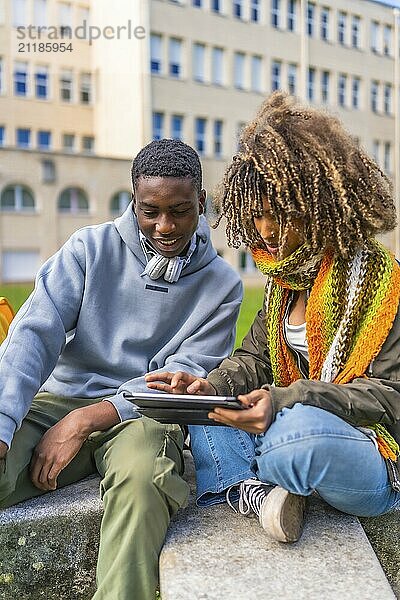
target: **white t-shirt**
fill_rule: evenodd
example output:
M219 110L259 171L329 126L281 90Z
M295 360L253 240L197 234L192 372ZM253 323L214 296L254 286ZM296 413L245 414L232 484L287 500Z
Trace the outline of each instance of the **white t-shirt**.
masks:
M306 336L306 323L299 325L290 325L287 317L284 322L285 335L289 346L294 350L303 355L303 356L308 362L309 360L308 346Z

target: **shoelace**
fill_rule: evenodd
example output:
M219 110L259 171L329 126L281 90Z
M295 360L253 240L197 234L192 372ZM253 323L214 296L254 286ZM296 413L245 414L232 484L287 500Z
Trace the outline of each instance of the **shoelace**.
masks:
M261 506L271 487L262 483L256 479L249 479L240 483L239 488L239 494L238 508L236 509L231 499L231 494L233 490L237 490L238 486L236 484L229 487L226 493L226 499L228 504L234 511L234 512L242 514L246 516L252 511L259 517Z

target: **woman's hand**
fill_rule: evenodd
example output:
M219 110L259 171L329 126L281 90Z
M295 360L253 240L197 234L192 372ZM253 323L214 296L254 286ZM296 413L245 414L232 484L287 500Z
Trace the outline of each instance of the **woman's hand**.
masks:
M216 395L216 389L205 379L196 377L186 372L180 371L174 373L170 372L154 373L147 374L145 378L148 388L169 393L180 394L212 395Z
M238 396L238 400L248 408L241 410L227 409L217 408L212 412L208 414L209 418L219 423L241 429L250 433L257 434L264 433L269 427L272 421L272 406L269 392L264 389L257 389L245 395Z

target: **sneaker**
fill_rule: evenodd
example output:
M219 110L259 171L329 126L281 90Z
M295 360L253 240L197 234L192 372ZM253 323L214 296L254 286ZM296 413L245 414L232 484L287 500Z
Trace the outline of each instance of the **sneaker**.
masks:
M252 513L258 516L261 526L272 539L282 542L295 542L300 538L303 527L306 497L293 494L278 486L267 485L256 479L248 479L228 489L226 496L228 505L236 512L247 516ZM230 498L234 489L239 491L238 509L235 508Z

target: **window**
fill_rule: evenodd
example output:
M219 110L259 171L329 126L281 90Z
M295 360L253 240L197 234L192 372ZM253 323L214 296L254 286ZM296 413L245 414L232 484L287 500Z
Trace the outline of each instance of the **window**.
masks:
M205 45L197 43L193 43L193 80L200 82L204 82L205 78Z
M18 62L15 63L14 78L14 94L17 96L26 96L28 92L28 80L27 63Z
M162 39L161 35L153 34L152 33L150 43L150 53L151 57L150 62L150 67L151 73L156 74L161 73L162 69Z
M174 139L182 140L183 136L183 116L179 115L172 115L171 120L171 138Z
M56 180L56 171L55 164L53 160L45 159L43 160L42 161L42 182L45 183L54 183Z
M281 87L281 63L277 61L273 61L272 63L271 72L271 90L274 91L279 90Z
M375 161L379 166L380 163L380 143L378 140L374 140L372 146L372 154Z
M111 197L110 206L110 213L116 216L122 214L126 209L129 205L131 201L131 193L128 191L119 191Z
M212 50L212 60L211 71L212 83L216 85L223 85L223 77L224 49L215 47Z
M241 273L246 273L248 274L257 272L257 268L251 254L245 250L241 250L239 253L239 269Z
M5 144L5 128L4 126L0 126L0 147L4 146Z
M73 76L72 71L68 70L64 70L66 71L62 71L60 78L60 99L65 102L72 102L73 86Z
M258 56L252 56L251 61L251 90L255 92L262 92L262 57Z
M271 23L272 27L277 28L281 27L280 26L280 0L271 0Z
M339 74L338 79L338 104L343 107L346 106L346 96L347 80L347 76L344 74Z
M322 7L321 10L321 39L326 41L329 40L329 27L330 13L330 9L327 7Z
M289 94L294 95L296 95L297 89L297 65L295 64L289 64L288 67L288 90Z
M40 266L40 254L38 250L26 251L18 251L4 251L2 254L2 263L1 278L3 282L24 282L33 281Z
M90 104L92 100L92 87L91 74L87 73L81 74L80 83L80 100L82 104Z
M43 26L47 26L47 0L34 0L34 23L36 27Z
M90 26L90 12L89 8L85 7L79 7L78 21L80 25L84 25L85 23Z
M360 46L360 17L353 15L352 18L352 34L351 32L352 40L352 47L355 48L359 48Z
M250 7L250 20L253 22L259 22L260 20L260 0L251 0Z
M296 0L288 0L287 9L287 29L290 31L295 31L296 29L296 9L297 7Z
M244 75L245 59L245 55L239 52L235 52L234 57L234 86L238 89L244 89Z
M222 136L223 138L223 121L221 120L217 120L215 121L214 122L214 153L215 157L220 158L222 155L223 141Z
M330 72L328 71L322 71L321 76L321 99L323 103L328 103L329 101L330 76Z
M18 147L23 148L29 148L30 146L30 140L31 130L26 128L17 128L16 137L16 143Z
M169 75L178 79L181 75L181 52L182 44L181 40L174 38L169 39Z
M51 146L51 132L49 131L38 131L37 136L37 145L39 149L44 150L49 150Z
M241 19L243 14L243 8L242 4L243 0L233 0L233 16L237 18Z
M153 140L159 140L163 138L164 136L163 132L164 130L164 114L160 112L153 112L152 120L153 130Z
M315 100L315 68L309 67L308 70L308 79L307 94L308 100L313 101Z
M360 108L360 86L361 82L359 77L353 77L352 82L352 106L355 110Z
M346 26L347 14L343 12L339 12L338 17L338 42L343 45L346 43Z
M14 27L23 26L27 26L27 18L28 12L27 14L26 0L12 0L12 21Z
M63 2L58 3L58 22L62 33L64 31L66 32L72 28L72 9L71 4Z
M211 3L211 9L213 12L220 13L221 11L221 0L212 0Z
M379 82L375 81L371 81L371 95L370 99L371 103L371 110L376 113L378 110L378 100L379 86Z
M82 152L88 154L93 154L94 152L94 137L92 136L83 136L82 139Z
M82 213L89 213L89 204L87 196L85 192L81 189L73 187L71 187L64 190L61 193L58 199L58 212L63 213L77 214Z
M385 142L384 145L384 171L386 171L386 173L391 173L391 166L392 168L391 161L391 143L389 142Z
M379 46L378 42L379 36L379 23L375 21L371 21L370 40L370 47L372 51L372 52L377 53L379 52Z
M33 212L35 209L35 202L33 194L26 186L17 184L8 186L2 191L1 195L0 208L2 211L23 212Z
M37 98L42 99L47 99L48 95L48 71L47 67L38 67L35 74L35 93Z
M206 151L206 118L195 118L195 148L200 155L204 155Z
M307 33L310 37L314 36L314 31L315 11L315 6L313 3L309 2L307 4Z
M75 135L73 134L63 134L63 139L62 137L63 143L63 150L66 152L73 152L75 148Z
M386 56L390 56L392 53L392 27L389 25L385 25L383 31L383 54Z
M392 112L392 85L387 83L386 83L384 87L384 111L386 115L390 115Z
M192 0L192 6L200 8L202 7L202 0Z

